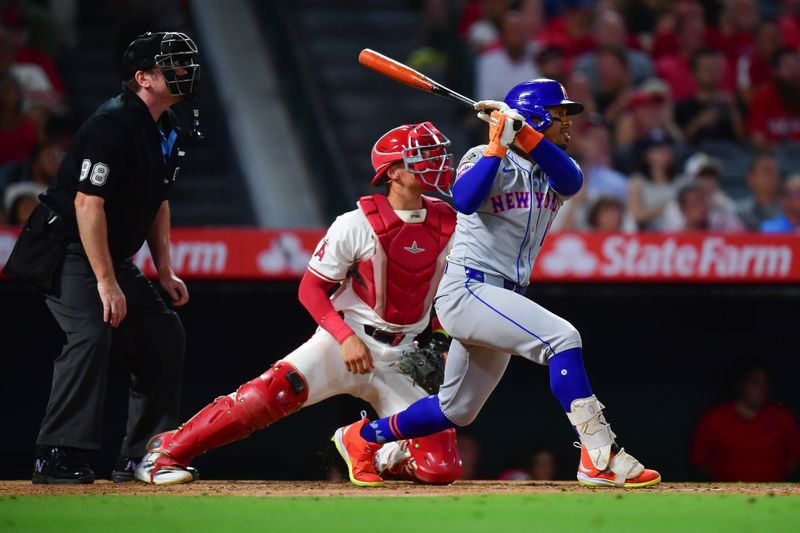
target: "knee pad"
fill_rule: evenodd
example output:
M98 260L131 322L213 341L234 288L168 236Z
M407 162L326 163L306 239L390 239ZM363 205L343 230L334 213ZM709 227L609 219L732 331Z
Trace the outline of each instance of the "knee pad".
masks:
M239 387L233 398L235 405L233 410L241 421L254 429L262 429L274 422L298 410L308 400L308 388L306 380L294 366L284 361L279 361L259 377Z
M457 445L456 430L451 428L429 436L410 439L408 449L414 460L413 478L418 482L433 484L448 484L460 479L463 472L462 463Z

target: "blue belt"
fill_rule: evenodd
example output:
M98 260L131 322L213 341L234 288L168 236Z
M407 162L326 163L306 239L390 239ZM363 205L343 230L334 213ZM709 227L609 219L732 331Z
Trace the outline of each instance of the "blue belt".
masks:
M466 278L483 283L485 283L513 291L519 294L523 294L527 291L527 286L519 285L503 277L491 274L488 274L476 269L453 264L448 263L446 267L445 272L452 266L452 271L459 271L463 268L464 274Z

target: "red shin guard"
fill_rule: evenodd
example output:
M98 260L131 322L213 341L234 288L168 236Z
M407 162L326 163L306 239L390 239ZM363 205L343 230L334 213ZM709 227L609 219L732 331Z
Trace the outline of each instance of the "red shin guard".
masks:
M147 445L148 452L159 452L163 454L158 462L163 466L172 465L187 466L193 458L211 449L245 438L255 430L264 428L298 410L308 400L308 387L305 379L295 367L285 361L278 361L261 376L240 386L234 395L217 398L174 432L157 435Z

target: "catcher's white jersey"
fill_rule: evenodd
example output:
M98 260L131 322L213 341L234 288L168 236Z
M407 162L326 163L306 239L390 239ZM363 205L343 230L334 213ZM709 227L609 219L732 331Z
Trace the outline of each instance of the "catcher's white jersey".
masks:
M347 371L343 362L339 343L324 329L318 328L310 339L284 358L301 372L309 384L309 397L304 408L337 394L349 394L368 401L381 417L399 411L428 394L407 375L400 373L394 365L401 361L403 352L414 349L413 338L428 325L430 308L424 314L424 319L403 328L385 322L355 294L352 288L353 278L348 276L356 262L366 260L376 254L376 235L361 210L357 209L339 216L331 226L309 262L309 271L327 281L343 283L332 299L335 308L344 312L344 319L370 351L376 368L370 374L354 374ZM399 345L391 346L367 336L362 326L366 324L385 331L404 331L408 333ZM394 211L406 223L425 222L426 209L411 211Z
M331 226L310 260L308 268L312 273L327 281L341 283L340 287L331 298L335 309L344 312L348 319L364 325L369 325L381 330L394 333L401 332L416 336L426 328L429 321L430 309L427 309L420 320L413 324L401 325L388 323L360 299L352 288L355 278L351 274L357 262L368 260L376 254L377 238L361 208L339 215ZM424 223L427 213L425 209L407 211L395 210L399 218L407 223ZM440 280L434 279L434 287Z

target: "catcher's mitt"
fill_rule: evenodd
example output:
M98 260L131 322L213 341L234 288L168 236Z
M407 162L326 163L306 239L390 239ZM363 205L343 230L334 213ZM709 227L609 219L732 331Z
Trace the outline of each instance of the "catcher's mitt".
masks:
M442 352L447 349L447 345L438 339L433 338L427 347L418 347L414 350L404 352L401 360L392 364L402 373L410 376L415 384L420 386L430 394L436 394L443 381L444 373L444 360Z

